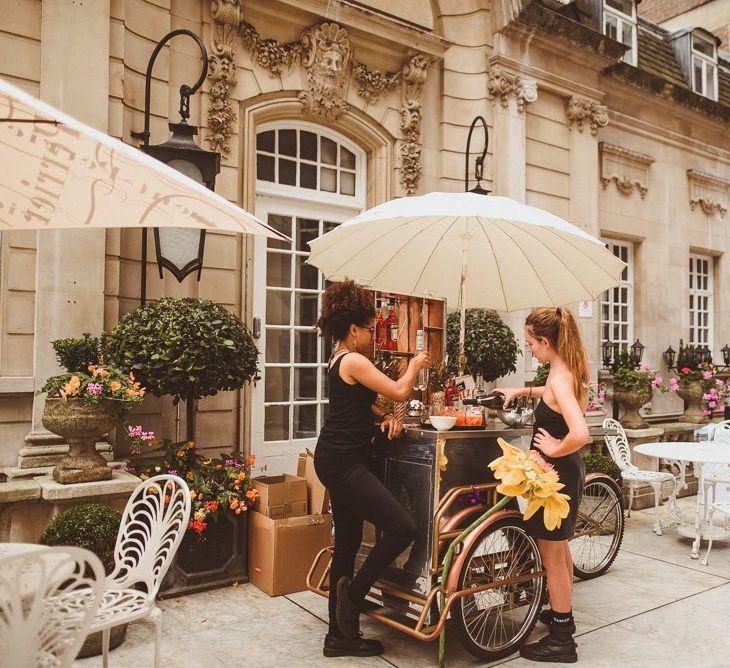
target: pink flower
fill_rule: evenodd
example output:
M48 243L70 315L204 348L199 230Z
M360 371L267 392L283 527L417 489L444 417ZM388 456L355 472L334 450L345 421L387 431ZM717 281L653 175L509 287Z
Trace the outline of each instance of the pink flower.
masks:
M720 379L716 379L716 386L719 387L723 387L725 383Z
M670 378L669 381L669 387L671 391L678 391L679 387L679 383L676 378Z
M142 427L141 425L138 425L134 426L129 426L128 429L128 433L129 437L141 437L143 432L142 431Z
M708 403L708 407L714 409L716 406L717 405L715 401L711 401L709 402Z
M683 367L681 370L681 373L684 375L688 374L690 371L691 370L687 367Z
M704 380L708 380L712 379L713 375L711 371L704 371L703 374L703 378Z
M711 416L712 415L712 411L710 410L706 410L702 412L707 416Z
M92 395L97 396L101 395L103 387L100 383L89 382L86 387L87 392Z

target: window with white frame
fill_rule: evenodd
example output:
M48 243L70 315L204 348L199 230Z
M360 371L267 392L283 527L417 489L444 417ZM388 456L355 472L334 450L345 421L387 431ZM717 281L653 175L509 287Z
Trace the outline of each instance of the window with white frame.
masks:
M327 363L331 350L315 329L323 291L328 284L316 268L305 263L310 253L308 242L332 230L343 221L362 211L365 199L365 152L342 135L308 122L281 121L260 126L256 137L257 195L256 212L270 225L290 237L292 242L271 239L257 242L256 265L265 264L266 270L255 283L254 308L264 316L261 343L263 349L262 380L254 390L255 415L263 418L261 430L266 448L258 452L265 457L274 452L300 452L303 440L316 439L328 410Z
M637 66L637 25L635 0L604 0L603 7L603 33L609 37L629 47L621 59L632 65Z
M717 100L717 56L715 43L697 33L693 33L691 40L692 86L693 91L710 99Z
M621 276L619 285L606 291L602 296L601 315L602 341L610 340L613 344L618 344L619 349L627 349L633 341L633 243L615 240L604 240L608 249L617 257L626 264Z
M690 322L689 343L692 345L706 347L712 350L713 303L713 257L704 255L691 254L689 258L689 312Z

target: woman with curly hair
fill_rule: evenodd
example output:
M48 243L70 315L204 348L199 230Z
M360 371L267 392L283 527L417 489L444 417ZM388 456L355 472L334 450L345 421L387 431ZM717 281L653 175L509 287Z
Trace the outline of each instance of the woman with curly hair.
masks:
M550 608L541 611L539 619L549 627L551 633L534 643L523 646L520 651L521 657L540 662L573 663L577 661L576 645L573 639L575 628L572 609L573 564L568 540L574 532L583 491L585 467L579 450L591 440L584 415L587 406L590 377L586 353L577 324L570 310L564 307L543 307L534 309L525 320L525 335L528 348L541 364L549 363L550 370L544 387L518 388L500 388L505 396L505 407L517 396L534 396L542 399L536 409L531 448L539 451L547 462L554 467L565 487L562 491L570 496L568 516L557 529L545 529L542 508L527 521L527 530L537 543L546 571Z
M383 646L377 639L364 639L359 630L359 615L365 604L365 598L371 586L384 570L416 538L416 526L413 520L369 467L375 422L391 441L400 434L402 426L392 414L384 414L375 404L378 393L399 402L407 400L412 391L418 370L429 364L428 355L420 353L410 360L405 374L395 382L375 368L371 360L375 327L375 313L372 294L351 280L330 285L323 294L321 315L317 323L321 335L332 338L337 344L329 363L329 413L320 433L315 453L315 467L318 477L330 493L335 534L334 547L330 576L329 625L323 652L325 656L373 656L383 653ZM371 522L382 534L357 574L353 578L355 558L361 543L364 520Z

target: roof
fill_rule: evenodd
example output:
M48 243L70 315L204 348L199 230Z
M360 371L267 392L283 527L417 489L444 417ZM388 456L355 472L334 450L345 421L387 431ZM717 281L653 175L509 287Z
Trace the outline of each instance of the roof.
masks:
M688 87L683 75L682 70L671 45L668 39L669 33L655 25L645 20L640 18L638 22L637 42L638 50L638 68L672 83L686 88Z

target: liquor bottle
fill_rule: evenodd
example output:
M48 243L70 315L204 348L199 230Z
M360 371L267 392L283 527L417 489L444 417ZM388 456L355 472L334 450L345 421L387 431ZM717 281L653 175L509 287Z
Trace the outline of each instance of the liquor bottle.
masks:
M424 391L428 388L428 368L422 368L418 370L414 386L414 390ZM424 350L424 330L417 330L416 335L416 341L415 345L417 354Z
M376 350L381 350L386 349L387 332L386 331L385 320L382 314L382 308L379 306L377 310L375 346Z
M385 321L386 335L386 350L397 351L398 333L399 322L398 318L395 314L395 310L393 305L389 305L389 314Z
M505 395L500 392L494 391L484 396L471 398L462 400L465 405L472 405L483 406L492 409L502 409L505 401Z

